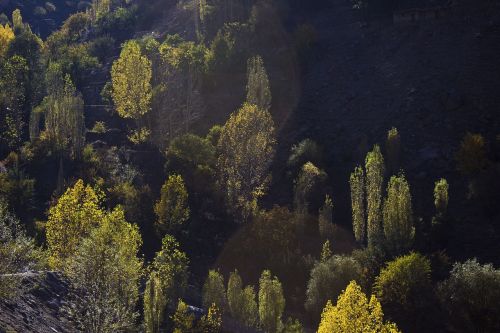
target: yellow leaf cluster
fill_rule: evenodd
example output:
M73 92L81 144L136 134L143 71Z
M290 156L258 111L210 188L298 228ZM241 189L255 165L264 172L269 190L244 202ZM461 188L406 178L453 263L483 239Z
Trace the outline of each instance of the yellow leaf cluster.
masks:
M10 43L14 38L15 36L13 31L11 27L7 24L4 25L0 24L0 57L3 57L7 51Z

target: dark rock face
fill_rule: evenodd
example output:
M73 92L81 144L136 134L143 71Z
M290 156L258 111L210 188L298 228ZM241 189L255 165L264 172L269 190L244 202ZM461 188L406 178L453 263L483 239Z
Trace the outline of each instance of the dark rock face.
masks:
M60 273L52 272L29 272L17 275L21 281L18 296L9 300L0 300L0 333L15 332L46 333L78 332L67 317L63 309L65 302L65 296L68 294L69 284Z

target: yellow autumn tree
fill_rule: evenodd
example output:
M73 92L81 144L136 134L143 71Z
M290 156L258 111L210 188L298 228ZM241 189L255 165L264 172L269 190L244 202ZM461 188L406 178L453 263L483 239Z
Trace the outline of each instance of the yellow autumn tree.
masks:
M388 322L384 322L382 308L376 297L372 295L369 301L359 285L355 281L351 281L345 290L339 297L335 306L329 301L323 311L320 324L318 329L318 333L396 333L400 332L395 324Z
M138 119L149 111L152 95L151 79L152 77L152 67L151 62L147 57L142 55L139 44L135 41L128 41L123 47L119 59L114 62L111 70L112 90L112 97L118 113L121 117L126 118Z
M94 190L90 185L85 185L82 180L78 180L76 184L62 195L54 206L49 209L48 221L46 227L46 233L49 255L49 263L52 268L64 268L66 260L74 253L81 240L90 234L91 230L101 222L107 213L102 209L101 204L103 198L101 192Z
M0 57L3 57L7 51L9 44L14 38L15 36L13 31L11 27L7 24L4 25L0 24Z

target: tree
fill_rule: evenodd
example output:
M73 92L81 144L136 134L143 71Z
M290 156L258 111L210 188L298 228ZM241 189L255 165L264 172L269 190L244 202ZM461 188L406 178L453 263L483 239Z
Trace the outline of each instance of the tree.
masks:
M142 241L138 227L127 223L122 209L118 208L106 215L99 226L93 229L88 237L81 242L68 264L68 276L74 291L68 309L71 316L83 331L92 333L122 331L129 331L134 328L138 315L136 307L139 296L139 284L142 273L142 260L137 257Z
M275 333L280 331L283 325L282 320L282 316L285 306L285 300L281 284L277 277L272 278L270 270L264 270L259 281L259 292L258 296L259 302L259 318L262 329L267 333Z
M159 230L163 233L167 232L172 233L178 230L189 218L190 210L188 206L188 194L183 180L180 175L170 175L161 189L161 197L156 203L154 209L158 219L156 224Z
M120 55L120 58L113 63L111 74L113 88L112 97L118 113L121 117L126 118L138 119L144 115L149 111L152 95L151 79L152 75L151 63L146 57L141 54L141 50L139 44L134 41L127 41L124 45Z
M217 304L212 304L208 309L207 313L201 318L198 326L201 333L220 333L222 329L222 315L220 309L215 305Z
M397 172L399 167L400 162L401 142L400 135L397 128L393 127L387 132L386 145L386 154L387 158L388 170L392 173Z
M248 71L247 78L248 76L247 91L247 98L246 102L250 104L256 105L259 109L264 110L269 110L271 106L271 100L272 100L268 76L264 66L263 60L260 56L256 56L248 59Z
M449 198L448 195L449 186L447 180L443 178L437 181L436 180L434 191L434 202L436 209L437 214L439 217L443 217L446 213L448 205Z
M294 204L296 211L300 214L307 214L311 211L318 211L318 204L325 196L324 191L325 183L327 176L325 172L310 162L306 162L303 166L299 175L295 181L294 192Z
M95 190L89 185L86 186L82 180L78 180L72 188L67 189L65 193L59 198L56 204L49 209L48 220L46 227L46 236L49 255L49 263L52 268L59 269L64 268L68 263L66 262L75 252L81 240L90 235L91 231L104 219L107 214L101 207L103 196L101 192Z
M180 250L180 246L173 236L167 234L162 241L162 246L160 251L156 253L152 266L153 271L157 272L159 278L161 282L167 302L175 302L184 292L187 287L189 260L185 253Z
M358 262L351 257L346 256L334 255L325 261L321 261L316 263L311 271L310 278L307 285L305 308L310 313L316 317L320 315L323 308L329 299L334 299L338 297L351 280L360 280L362 269Z
M13 31L11 27L7 24L4 25L0 24L0 58L2 58L6 53L8 49L9 43L13 40L15 36Z
M144 317L146 333L159 333L164 317L164 313L167 303L166 294L164 290L160 279L157 272L151 272L150 276L146 284L144 295Z
M351 200L353 229L355 237L359 244L364 244L366 240L366 230L365 207L365 176L363 168L361 166L357 166L353 172L350 177Z
M375 145L372 151L367 154L365 163L366 173L366 185L367 207L367 231L368 245L370 246L377 245L382 235L381 225L382 219L381 204L382 206L382 189L384 178L384 160L378 145Z
M194 314L190 313L187 304L179 298L177 309L175 313L172 317L172 320L174 324L174 329L173 333L191 333L193 330L195 317Z
M258 199L263 196L270 178L269 173L269 168L274 156L276 143L274 123L269 112L260 109L254 105L244 104L242 108L230 116L221 133L218 145L219 156L218 161L219 180L221 188L225 189L227 202L233 212L240 211L242 220L246 221L256 209Z
M226 293L224 283L224 278L219 272L214 270L210 270L207 278L203 286L202 297L203 302L203 306L207 309L214 303L219 309L223 309L226 304Z
M318 333L363 333L367 332L380 333L398 333L399 331L395 324L383 321L383 315L382 308L376 297L372 295L369 301L355 281L351 281L345 290L339 297L335 306L329 301L323 311L320 324L318 329Z
M237 270L231 272L229 277L227 289L227 297L228 307L230 311L232 317L241 322L245 318L242 316L243 300L242 298L243 294L243 285L242 280Z
M400 257L388 263L376 278L373 289L378 299L394 320L400 323L406 323L411 325L411 327L421 327L418 331L422 331L421 325L428 319L429 315L422 315L429 307L429 298L432 287L430 275L431 273L431 268L429 260L420 254L416 253L412 253L405 256Z
M47 81L55 83L49 90L53 92L43 100L42 106L45 110L45 129L47 137L60 152L69 147L73 157L79 157L83 148L85 140L84 102L81 95L76 89L71 80L69 74L63 77L60 66L55 65L51 65L47 75L61 76L59 78L55 77Z
M14 276L10 277L9 274L23 273L30 270L43 268L44 253L36 245L35 240L27 236L25 231L18 219L8 210L7 203L0 197L0 299L16 296L16 289L21 282L19 277Z
M384 202L383 211L383 222L386 244L390 252L394 254L399 254L409 249L412 245L414 237L415 231L413 224L413 214L412 209L410 189L403 173L399 175L391 177L387 189L387 197Z
M297 319L293 320L293 319L289 317L286 321L282 332L285 333L304 333L304 330L302 325Z
M475 258L462 263L455 263L448 279L439 284L438 289L438 293L439 297L448 317L448 322L453 330L463 332L498 332L500 329L500 309L498 305L500 301L500 270L495 268L490 264L481 265Z
M326 240L322 247L321 255L320 260L321 262L326 263L333 255L330 244L330 240Z

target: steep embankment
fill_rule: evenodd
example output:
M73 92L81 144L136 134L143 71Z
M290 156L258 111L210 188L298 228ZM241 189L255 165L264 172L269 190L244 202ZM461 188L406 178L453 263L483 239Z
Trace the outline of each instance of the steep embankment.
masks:
M296 16L296 20L311 23L318 33L318 42L314 55L309 60L302 79L303 90L299 105L281 132L278 165L283 165L291 145L307 137L314 139L324 147L334 197L336 222L345 225L350 224L349 174L356 164L362 164L367 150L375 143L383 143L387 130L394 126L398 128L402 138L402 165L411 183L416 214L428 218L432 213L432 189L435 180L444 176L451 181L451 209L461 215L476 217L477 212L466 210L466 182L457 174L454 156L461 139L467 131L481 133L490 140L495 140L500 122L498 107L500 103L500 63L498 56L500 49L500 5L493 1L460 1L441 19L420 21L414 24L402 25L387 21L373 21L366 24L361 22L348 0L333 0L328 7ZM282 190L291 184L280 171L274 174L280 197L287 201L291 191Z

